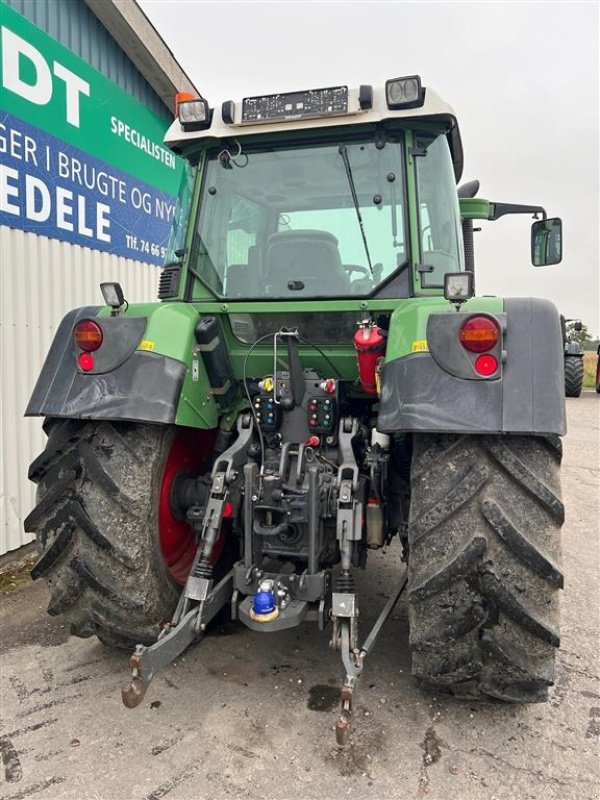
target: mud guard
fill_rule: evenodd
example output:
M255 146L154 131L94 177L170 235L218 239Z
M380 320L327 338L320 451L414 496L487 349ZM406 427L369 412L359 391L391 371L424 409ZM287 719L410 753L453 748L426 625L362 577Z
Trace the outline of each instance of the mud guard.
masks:
M49 416L63 418L141 421L167 424L174 423L187 367L181 361L161 355L136 349L144 333L146 322L145 318L97 318L100 307L90 306L72 310L63 319L58 329L26 410L25 416ZM111 357L103 365L101 361L91 373L83 373L78 369L72 331L78 320L92 317L103 327L110 319L110 325L118 328Z
M377 429L385 434L403 431L424 432L540 434L557 434L563 436L566 432L563 350L560 320L555 306L547 300L528 298L505 299L506 330L504 336L504 349L506 356L501 378L494 380L476 380L457 377L441 367L430 352L415 353L389 362L384 365ZM450 346L460 347L457 340L453 346L447 342L428 340L429 351Z

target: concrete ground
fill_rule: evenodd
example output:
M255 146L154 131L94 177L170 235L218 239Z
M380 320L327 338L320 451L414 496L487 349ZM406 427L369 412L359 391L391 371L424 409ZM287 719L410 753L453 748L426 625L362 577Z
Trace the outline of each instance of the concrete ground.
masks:
M6 800L192 800L226 798L280 798L332 800L348 797L448 800L591 800L600 796L599 552L599 397L586 390L579 399L568 400L569 433L565 443L563 489L568 515L563 532L566 585L563 601L562 647L559 653L557 680L547 704L526 707L482 706L425 694L410 677L406 604L401 602L369 661L357 700L357 714L350 747L336 748L333 731L338 711L341 663L327 645L327 636L309 626L268 637L231 624L218 629L154 680L143 706L129 711L120 704L120 683L127 675L127 654L102 647L96 640L70 638L62 620L46 615L47 591L43 583L24 585L2 596L0 617L2 644L1 796ZM364 579L367 618L374 620L400 568L397 550L370 558L370 584Z

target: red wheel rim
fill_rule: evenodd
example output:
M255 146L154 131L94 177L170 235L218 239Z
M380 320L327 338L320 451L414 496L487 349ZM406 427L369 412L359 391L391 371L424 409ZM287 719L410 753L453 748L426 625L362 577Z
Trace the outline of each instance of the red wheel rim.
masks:
M164 467L159 495L159 510L158 521L160 546L164 562L172 578L179 584L184 584L191 568L197 546L193 529L185 520L178 519L172 515L170 500L171 489L176 476L183 471L194 476L199 475L204 461L212 450L215 436L213 431L206 431L187 429L181 429L175 436ZM216 562L222 546L215 548L214 558Z

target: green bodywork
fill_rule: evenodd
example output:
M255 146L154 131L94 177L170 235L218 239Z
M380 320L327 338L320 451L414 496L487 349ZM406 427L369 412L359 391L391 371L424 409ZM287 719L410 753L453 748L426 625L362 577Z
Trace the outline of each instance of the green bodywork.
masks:
M236 379L241 382L243 377L243 364L249 348L233 336L227 317L230 312L262 312L274 310L257 303L170 303L131 304L126 312L133 316L144 316L148 318L146 331L138 349L181 361L186 367L186 375L176 415L176 425L200 428L231 427L239 410L248 405L243 395L230 407L223 410L214 398L201 356L196 350L194 330L201 316L218 316L222 322L221 330ZM289 304L277 311L321 311L328 314L346 311L391 313L385 363L427 350L426 331L428 316L433 313L456 313L453 308L442 296L388 301L341 301L335 304L335 311L325 300ZM358 377L356 356L353 345L350 340L347 345L318 345L327 358L308 346L300 346L301 360L306 366L310 365L326 376L331 374L333 364L339 377L353 381ZM273 364L272 344L268 341L254 349L247 362L247 375L269 374ZM503 311L502 298L474 298L462 306L459 313L486 312L495 313ZM102 309L101 315L106 316L109 309Z
M484 199L476 198L460 198L459 201L460 210L462 219L471 220L487 220L491 219L493 212L493 204Z

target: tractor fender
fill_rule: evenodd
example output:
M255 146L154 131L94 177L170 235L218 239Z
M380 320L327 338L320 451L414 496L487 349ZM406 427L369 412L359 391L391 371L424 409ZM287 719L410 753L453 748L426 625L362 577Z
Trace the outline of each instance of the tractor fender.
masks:
M175 422L178 405L187 369L184 363L168 356L137 349L146 329L147 320L146 316L122 317L97 316L102 306L88 306L71 310L61 321L25 412L25 416L47 416L64 418L142 421L167 424ZM92 317L102 328L105 341L110 340L110 347L102 347L97 352L93 369L84 373L77 365L77 349L73 340L73 329L78 320Z
M383 368L377 429L383 433L410 431L419 432L536 434L566 434L563 344L559 314L552 302L531 298L515 298L503 300L503 313L494 315L503 331L502 352L502 368L498 377L491 379L482 379L473 373L468 374L461 363L463 352L457 336L449 336L448 332L462 316L453 312L430 315L427 326L427 351L408 354L386 362Z

